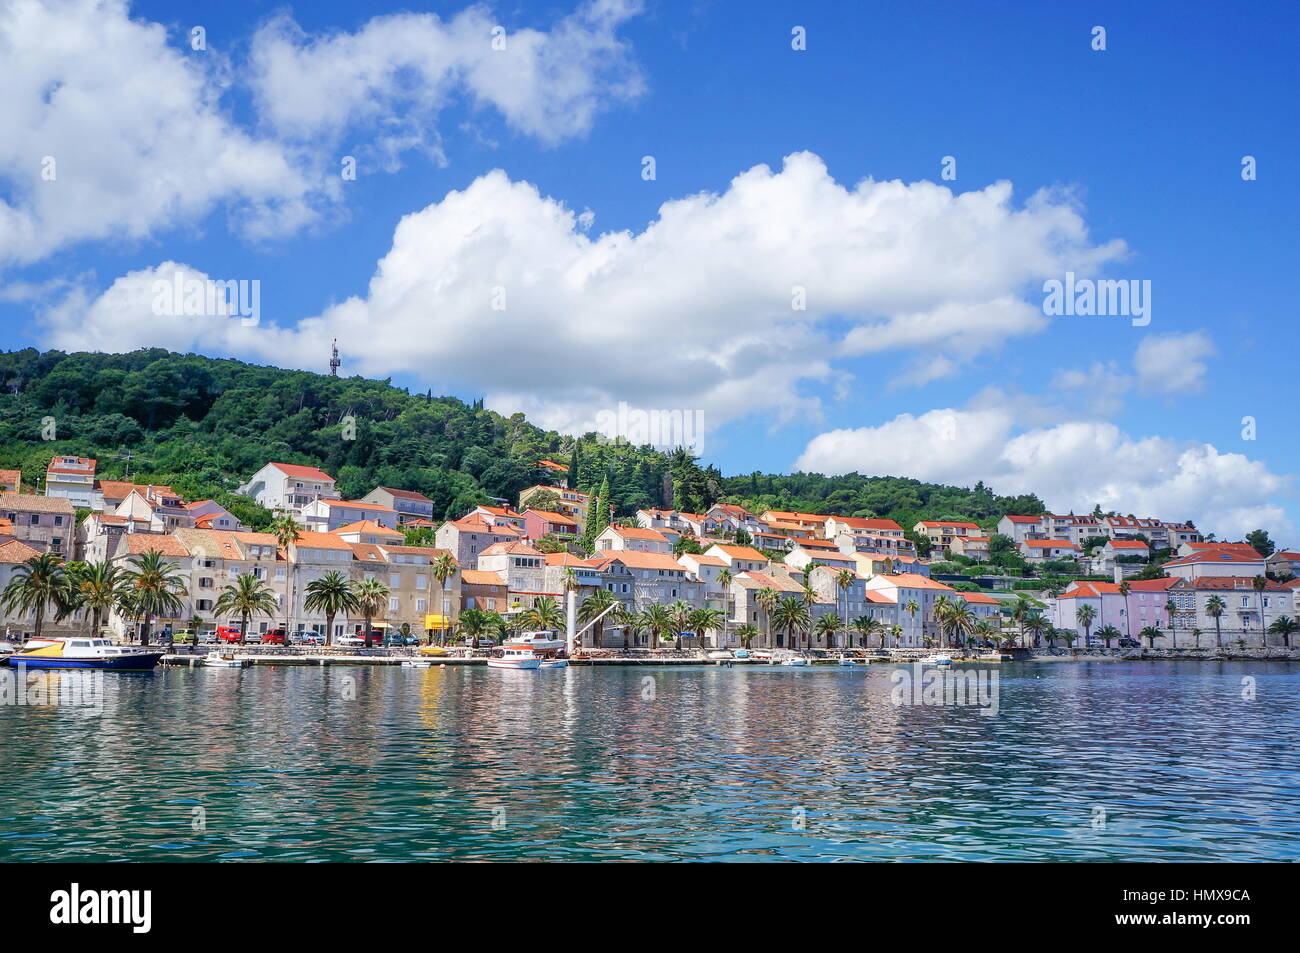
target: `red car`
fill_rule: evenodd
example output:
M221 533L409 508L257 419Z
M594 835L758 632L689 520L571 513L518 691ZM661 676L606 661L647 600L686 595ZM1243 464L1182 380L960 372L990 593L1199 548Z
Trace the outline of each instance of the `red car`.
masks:
M287 634L285 628L281 627L264 632L261 640L262 644L287 645Z
M216 629L216 636L219 641L232 642L236 643L240 641L240 631L239 627L221 626Z

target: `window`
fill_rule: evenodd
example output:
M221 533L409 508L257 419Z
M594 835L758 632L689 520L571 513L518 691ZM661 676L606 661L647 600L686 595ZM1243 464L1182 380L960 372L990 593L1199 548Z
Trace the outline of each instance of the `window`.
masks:
M399 609L399 597L390 597L389 602L389 612L397 612Z
M415 586L417 590L423 590L427 588L427 577L423 574L418 574L415 578Z
M38 514L31 514L30 516L29 525L39 525L40 521L40 518Z
M399 588L401 584L401 578L399 574L390 572L389 583L390 588Z
M426 608L427 604L425 599L416 599L416 609L418 613L422 614L426 612Z

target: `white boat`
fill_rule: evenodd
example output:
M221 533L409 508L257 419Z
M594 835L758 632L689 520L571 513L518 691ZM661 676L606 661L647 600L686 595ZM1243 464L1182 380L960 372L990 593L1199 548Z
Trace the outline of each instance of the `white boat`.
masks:
M950 656L942 654L932 654L919 660L919 664L924 666L943 667L952 667L953 661Z
M568 663L568 659L544 659L539 666L540 669L556 669L567 668Z
M431 667L433 663L431 659L406 659L401 662L401 666L406 668L421 669L427 669Z
M840 659L838 664L841 666L853 667L856 665L856 661L854 659L845 657Z
M544 660L542 656L534 652L531 648L507 645L503 649L502 657L490 657L487 662L488 668L523 670L534 670L539 668Z
M796 667L809 665L806 657L792 653L783 655L774 655L771 660L771 664Z
M228 655L224 656L217 654L210 654L204 658L203 665L210 667L235 668L242 668L252 663L249 659L236 657Z
M554 631L548 630L524 632L506 639L504 643L504 647L527 648L539 654L547 654L557 652L566 647L566 641Z
M731 651L719 650L715 650L707 653L707 658L713 660L723 660L733 658Z

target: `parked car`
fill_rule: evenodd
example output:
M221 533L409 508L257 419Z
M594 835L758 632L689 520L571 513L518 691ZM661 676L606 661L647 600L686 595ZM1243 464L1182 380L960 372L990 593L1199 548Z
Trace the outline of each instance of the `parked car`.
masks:
M361 636L354 634L347 634L339 637L336 641L336 645L347 647L365 646L365 640Z
M219 626L216 630L216 640L224 642L240 642L240 628L231 626Z
M1087 643L1088 648L1105 648L1105 640L1098 636L1089 636Z
M198 640L197 634L191 630L182 630L172 634L173 642L177 644L195 644Z
M262 644L275 645L287 645L287 635L284 627L278 627L263 633L260 640Z
M487 648L496 647L497 643L495 639L485 637L478 639L476 645L480 648Z
M415 646L420 644L419 638L413 635L405 636L399 633L393 633L384 638L383 645L393 647Z
M1130 637L1123 637L1118 640L1118 645L1122 648L1140 648L1141 646L1139 641Z
M312 631L299 631L292 634L290 641L292 644L311 645L322 645L325 641L325 636Z

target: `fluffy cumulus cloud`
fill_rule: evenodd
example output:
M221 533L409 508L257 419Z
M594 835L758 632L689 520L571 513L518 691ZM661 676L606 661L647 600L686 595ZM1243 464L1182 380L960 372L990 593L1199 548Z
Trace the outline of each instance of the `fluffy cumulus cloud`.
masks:
M1135 354L1134 365L1140 387L1147 392L1174 394L1200 391L1207 366L1203 359L1213 355L1216 349L1207 335L1199 332L1146 336L1139 345Z
M489 8L476 5L444 22L431 14L407 14L370 20L355 32L308 36L284 15L258 29L246 64L213 47L195 52L183 34L132 16L126 0L8 0L0 5L0 60L5 66L0 108L0 266L31 263L77 241L146 238L224 207L238 232L254 239L283 236L316 220L341 197L338 158L332 150L343 136L391 169L405 149L421 148L441 159L438 113L454 96L497 111L513 129L549 144L585 132L600 108L639 95L643 84L629 51L613 31L638 8L631 0L594 0L546 30L506 31L503 50L492 47L494 18ZM257 110L256 133L233 118L225 99L243 76L250 76Z
M310 186L276 145L238 129L219 108L220 86L210 60L185 56L160 25L131 19L125 2L107 0L9 0L0 6L0 60L4 65L4 90L0 98L0 186L0 244L0 264L37 261L74 240L138 238L177 222L203 215L219 200L228 201L235 216L245 225L276 230L295 227L309 217Z
M250 61L259 110L282 138L289 142L334 143L347 131L362 128L375 132L374 146L389 165L406 149L422 148L441 158L436 122L438 114L457 93L466 93L476 104L495 107L513 128L550 144L587 132L597 113L609 104L640 96L645 84L627 45L614 31L641 7L632 0L595 0L559 21L548 31L525 29L508 32L487 6L473 6L444 22L432 14L405 13L374 18L355 31L309 36L285 13L271 20L255 34Z
M1003 494L1036 493L1054 510L1086 511L1096 504L1125 513L1194 519L1202 530L1235 537L1262 525L1290 533L1292 526L1275 498L1291 492L1290 478L1270 472L1264 464L1240 454L1221 452L1210 444L1178 441L1158 436L1132 437L1106 421L1075 421L1018 432L1014 416L1004 409L979 409L939 409L917 416L903 415L878 426L825 432L813 439L795 464L799 470L832 474L850 472L881 473L967 485L981 479Z
M777 171L759 165L737 176L722 194L699 194L666 203L644 231L589 234L581 215L497 170L402 220L364 296L353 297L292 325L263 328L251 346L244 335L215 343L235 352L281 361L286 354L313 354L318 343L338 336L357 371L375 374L437 370L442 385L487 392L488 405L504 411L525 410L550 426L580 431L621 400L639 408L702 410L709 428L754 411L776 418L816 417L819 405L802 390L807 380L844 384L836 357L927 349L917 378L942 376L1010 337L1040 329L1043 316L1016 296L1042 273L1091 270L1123 251L1119 244L1094 245L1068 196L1041 193L1017 208L1006 183L959 195L933 183L864 180L851 189L835 182L818 156L797 152ZM66 348L113 341L118 351L157 342L153 329L112 310L92 308L83 320L52 319L50 344ZM195 346L231 332L226 326L194 325Z

